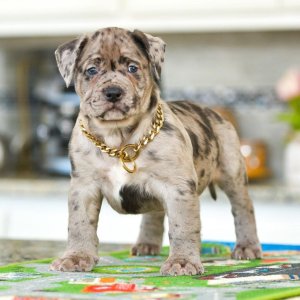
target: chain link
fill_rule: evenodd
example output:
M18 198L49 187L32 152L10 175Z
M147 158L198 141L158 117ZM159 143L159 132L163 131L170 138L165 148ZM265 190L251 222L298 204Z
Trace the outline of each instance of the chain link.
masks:
M116 157L120 159L124 168L127 172L131 173L135 172L136 168L135 161L139 154L142 148L144 148L149 142L153 141L154 137L159 133L163 125L164 121L164 116L161 104L159 104L157 108L155 119L147 135L144 135L140 141L136 144L128 144L120 148L113 148L108 146L102 141L98 139L88 132L84 126L82 120L80 120L80 125L82 133L91 141L95 144L96 147L100 149L100 151L107 154L112 157ZM128 168L127 163L133 163L133 169ZM131 149L131 151L128 150Z

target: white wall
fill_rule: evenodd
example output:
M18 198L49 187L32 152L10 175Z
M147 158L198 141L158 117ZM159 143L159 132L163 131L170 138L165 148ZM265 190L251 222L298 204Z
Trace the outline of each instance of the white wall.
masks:
M215 33L181 34L172 35L170 34L160 35L167 43L165 64L163 68L163 79L164 87L168 89L194 88L213 87L219 86L240 87L255 89L261 87L272 87L286 69L292 66L296 66L300 67L300 31L288 32L259 32L237 33Z

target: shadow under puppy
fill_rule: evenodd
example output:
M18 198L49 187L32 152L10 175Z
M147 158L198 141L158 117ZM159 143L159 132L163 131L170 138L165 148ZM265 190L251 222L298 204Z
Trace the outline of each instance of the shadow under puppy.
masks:
M212 110L187 101L171 102L166 103L161 99L158 85L164 56L165 44L161 39L136 30L132 32L124 29L116 28L105 28L90 34L86 34L59 47L56 52L58 66L67 86L74 80L76 92L80 97L80 111L71 137L69 153L72 165L71 182L69 194L69 220L67 249L63 256L52 263L51 269L62 271L90 271L98 261L98 249L97 224L103 198L119 213L132 214L143 213L139 237L132 249L133 255L156 255L160 252L162 241L164 216L167 215L169 223L170 254L168 258L161 268L161 273L167 275L191 275L204 273L200 258L200 233L199 196L207 186L216 183L224 190L231 202L235 225L237 240L232 256L237 259L253 259L261 257L261 248L258 240L253 207L247 191L247 179L243 158L240 153L238 137L232 125Z

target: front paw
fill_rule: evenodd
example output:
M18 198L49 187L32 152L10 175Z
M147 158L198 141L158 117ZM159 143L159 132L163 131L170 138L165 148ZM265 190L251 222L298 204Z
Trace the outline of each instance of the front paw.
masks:
M155 255L159 255L161 247L159 245L147 243L138 243L133 246L131 250L131 254L135 256L141 256L150 255L154 256Z
M231 256L233 259L242 260L249 260L258 259L262 258L262 250L260 245L259 244L255 244L251 245L252 244L247 245L243 245L237 244L234 249L231 255Z
M73 272L87 272L92 270L92 269L97 263L99 259L97 256L90 255L83 252L72 252L70 253L66 253L63 257L56 260L51 264L50 269L50 270L54 271Z
M204 273L204 268L200 260L200 258L198 259L192 260L188 258L175 258L169 257L165 263L162 266L160 271L162 275L170 275L174 276L181 275L193 275L200 274Z

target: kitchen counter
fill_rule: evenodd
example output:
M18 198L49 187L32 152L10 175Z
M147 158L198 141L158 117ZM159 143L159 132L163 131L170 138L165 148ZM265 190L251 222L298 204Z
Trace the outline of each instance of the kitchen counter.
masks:
M11 261L55 256L64 249L64 243L38 242L42 240L67 241L68 218L67 201L69 178L27 179L2 178L0 182L0 239L8 239L0 241L0 260ZM274 182L265 182L260 184L250 184L249 191L255 208L258 231L261 242L267 243L300 244L300 221L299 217L300 207L300 187L290 187ZM206 190L201 197L201 235L203 240L235 241L235 234L229 201L222 191L217 190L218 201L213 201ZM140 225L141 215L122 215L115 212L104 200L99 219L98 234L101 245L107 244L132 244L138 235ZM164 245L168 245L168 224L167 219L165 223ZM9 240L28 240L37 242L13 242ZM35 249L39 249L36 256Z
M6 196L25 195L23 196L31 195L32 197L39 196L50 197L59 196L63 196L63 200L67 197L70 179L65 177L59 177L57 178L46 178L42 179L34 178L0 178L0 193L1 191L0 199ZM270 180L271 181L267 180L249 184L249 192L252 198L260 201L283 202L300 202L300 186L289 186L281 182ZM206 190L202 196L206 197L210 197L208 192ZM224 197L220 191L218 196Z
M33 260L45 258L57 257L61 255L65 249L66 243L61 241L40 241L18 240L0 239L0 265L6 265L4 264L19 262L29 260ZM125 249L129 249L130 245L118 244L101 244L100 250L104 252L109 251L115 251Z

